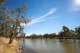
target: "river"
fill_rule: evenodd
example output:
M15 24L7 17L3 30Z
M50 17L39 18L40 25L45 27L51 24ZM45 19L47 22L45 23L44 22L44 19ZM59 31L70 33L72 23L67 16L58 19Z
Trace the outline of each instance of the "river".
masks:
M80 40L76 40L76 42L75 42L72 40L64 40L61 42L57 39L20 39L19 41L22 46L24 50L24 53L80 53Z

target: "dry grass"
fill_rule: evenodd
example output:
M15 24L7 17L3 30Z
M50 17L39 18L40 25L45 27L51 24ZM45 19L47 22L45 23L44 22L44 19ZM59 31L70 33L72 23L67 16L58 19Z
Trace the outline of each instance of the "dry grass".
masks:
M9 40L8 38L1 37L0 40L0 53L18 53L18 49L20 45L17 40L13 40L13 43L12 44L8 44Z

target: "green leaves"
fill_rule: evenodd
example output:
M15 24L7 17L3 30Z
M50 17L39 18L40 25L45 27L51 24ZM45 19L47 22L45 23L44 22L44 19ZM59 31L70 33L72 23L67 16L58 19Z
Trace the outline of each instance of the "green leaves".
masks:
M28 24L26 23L30 22L30 19L26 18L25 19L25 14L27 7L26 9L26 5L22 4L24 5L21 7L14 8L10 9L9 8L5 8L4 3L7 1L5 0L0 0L0 32L1 30L0 35L9 37L9 36L13 36L11 35L10 34L10 30L13 29L15 38L18 33L17 29L18 31L19 28L17 27L21 27L20 24L23 23ZM14 19L13 15L15 15L15 17ZM24 26L23 28L22 26L22 32L23 30ZM7 35L5 35L5 34L6 34ZM11 15L12 15L12 16L11 16Z
M3 6L4 4L7 0L0 0L0 6Z
M75 32L78 34L80 34L80 26L76 28L75 27Z

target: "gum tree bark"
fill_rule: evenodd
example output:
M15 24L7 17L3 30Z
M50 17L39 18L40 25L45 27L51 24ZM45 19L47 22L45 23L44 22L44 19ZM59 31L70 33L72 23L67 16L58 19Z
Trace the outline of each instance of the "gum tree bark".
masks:
M11 30L10 33L11 31L9 38L10 38L9 43L10 45L13 41L13 38L14 32L12 28Z

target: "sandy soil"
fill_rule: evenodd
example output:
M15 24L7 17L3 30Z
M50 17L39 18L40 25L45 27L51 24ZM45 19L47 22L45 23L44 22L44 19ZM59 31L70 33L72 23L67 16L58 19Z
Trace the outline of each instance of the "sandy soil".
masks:
M22 53L22 48L17 40L14 39L13 42L14 43L8 44L9 40L9 38L0 37L0 53Z

